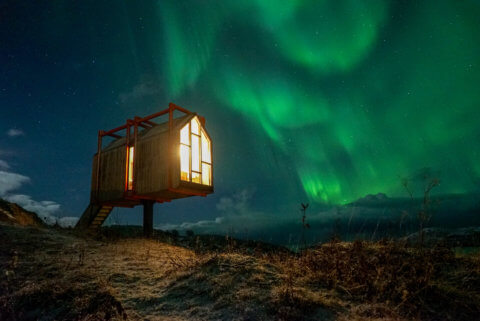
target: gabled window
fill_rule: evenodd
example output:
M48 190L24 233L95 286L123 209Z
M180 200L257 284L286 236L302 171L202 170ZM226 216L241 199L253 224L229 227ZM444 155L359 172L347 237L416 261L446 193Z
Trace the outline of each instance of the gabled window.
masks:
M212 170L211 147L211 143L207 135L203 129L197 117L195 117L180 130L180 158L181 180L206 185L212 185Z

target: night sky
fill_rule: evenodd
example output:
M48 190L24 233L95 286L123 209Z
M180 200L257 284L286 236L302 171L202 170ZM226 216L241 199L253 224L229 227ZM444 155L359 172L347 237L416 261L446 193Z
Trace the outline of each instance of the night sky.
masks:
M155 226L165 228L191 228L200 232L243 232L268 239L282 233L281 228L300 221L299 202L309 202L313 222L329 217L369 194L384 193L391 202L381 207L383 215L397 205L390 205L407 196L401 184L401 177L406 177L425 167L431 168L442 181L435 194L466 200L465 213L473 213L480 188L480 5L478 0L454 1L314 1L302 0L280 2L268 0L180 1L3 1L0 9L0 197L16 202L49 218L79 216L89 203L91 161L96 148L97 130L117 127L136 115L143 116L166 108L171 101L204 116L214 147L215 194L202 198L196 197L155 206ZM141 224L141 212L139 208L114 210L110 223ZM464 224L475 224L479 219L473 216ZM372 200L386 201L382 194ZM451 207L444 216L455 215Z

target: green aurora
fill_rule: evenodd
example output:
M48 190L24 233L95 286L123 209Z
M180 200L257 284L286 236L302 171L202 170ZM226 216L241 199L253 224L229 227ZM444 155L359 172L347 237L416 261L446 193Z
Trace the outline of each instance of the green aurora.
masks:
M437 193L467 193L479 190L480 164L480 19L480 2L476 0L458 1L421 1L417 2L368 0L297 0L281 3L272 0L178 1L170 0L124 4L123 14L129 22L117 31L134 53L133 63L139 74L152 72L162 89L162 97L168 101L188 101L189 97L201 97L218 109L231 111L250 124L253 137L274 147L281 163L288 163L284 170L259 166L264 171L278 172L278 180L282 182L291 178L291 172L310 200L321 203L344 204L371 193L384 192L391 196L405 196L398 177L409 175L422 167L430 167L441 172L442 183ZM56 4L53 12L69 12L70 7ZM234 161L217 150L223 163ZM57 20L48 30L62 30ZM138 30L139 14L143 17L142 30ZM123 72L117 71L114 77L121 78Z
M163 22L164 42L158 46L166 49L162 68L170 82L169 94L177 98L198 87L210 91L223 106L237 112L254 124L260 134L265 135L286 155L293 155L294 169L306 193L311 200L332 203L346 203L369 193L382 192L395 196L403 193L399 187L399 175L407 175L424 166L440 169L443 185L439 191L446 193L466 193L476 188L476 180L480 175L480 72L479 68L480 46L480 3L473 1L424 1L408 5L378 1L292 1L281 8L276 1L233 1L186 4L182 2L158 2L158 11Z

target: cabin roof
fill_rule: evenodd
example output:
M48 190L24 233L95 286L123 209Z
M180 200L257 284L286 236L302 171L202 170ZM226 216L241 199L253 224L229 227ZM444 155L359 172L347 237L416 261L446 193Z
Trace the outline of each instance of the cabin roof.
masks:
M144 139L162 134L168 132L168 121L161 123L150 128L145 128L139 127L138 135L137 139ZM173 119L173 130L179 130L188 122L198 114L193 113L178 117ZM125 145L126 141L126 137L121 137L110 142L107 146L102 149L102 151L106 151L114 149ZM130 138L130 143L133 143L134 139L133 135L131 133Z

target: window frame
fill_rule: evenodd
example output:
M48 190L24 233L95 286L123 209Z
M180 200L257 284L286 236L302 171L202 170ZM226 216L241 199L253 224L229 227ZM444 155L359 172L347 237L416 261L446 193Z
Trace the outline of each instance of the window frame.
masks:
M180 158L180 181L196 184L204 186L213 186L213 163L212 159L213 155L212 150L212 144L211 139L207 132L203 127L197 116L195 116L187 122L184 125L180 130L179 144ZM188 148L189 152L189 167L188 180L182 179L181 150L182 145ZM193 136L198 137L198 150L199 158L198 171L194 170L192 166L193 156ZM202 133L208 141L210 161L203 161L203 154ZM210 168L209 175L209 184L203 184L203 164L207 164ZM188 125L188 145L182 142L182 138L181 131ZM192 124L195 120L198 125L198 134L192 132ZM199 178L199 182L194 182L193 179L194 174L197 174Z
M128 191L133 191L134 185L134 176L135 154L135 146L132 145L128 145L126 149L126 169L125 186L125 190Z

